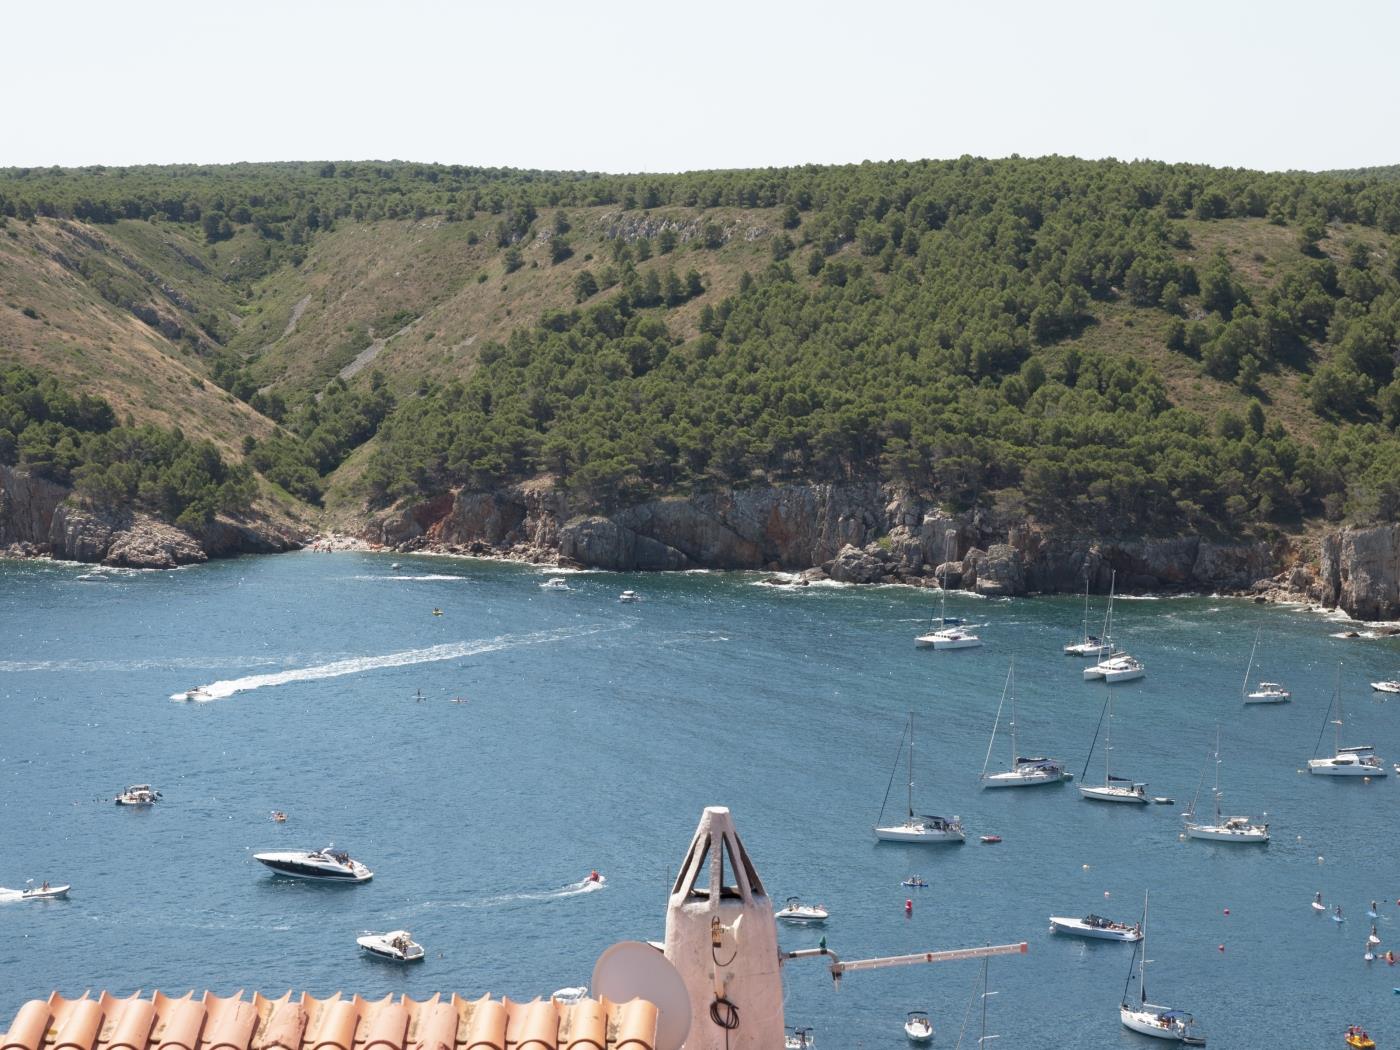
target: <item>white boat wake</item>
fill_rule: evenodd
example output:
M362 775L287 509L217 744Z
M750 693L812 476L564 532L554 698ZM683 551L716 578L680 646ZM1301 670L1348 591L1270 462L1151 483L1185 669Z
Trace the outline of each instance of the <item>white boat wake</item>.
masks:
M515 904L559 900L600 891L606 887L606 877L600 877L597 881L586 878L570 884L547 891L514 893L458 902L425 902L426 907L448 907L472 909L498 907Z
M4 887L0 887L0 904L15 902L19 901L23 899L23 891Z
M238 693L295 682L309 681L361 673L374 670L461 658L530 645L558 642L608 631L624 629L631 624L621 622L616 624L574 627L499 636L495 638L442 644L426 648L374 656L348 658L316 666L218 681L197 687L195 701L200 702L227 698ZM185 700L188 693L171 694L170 700Z
M468 576L444 574L427 574L411 575L399 573L381 575L363 575L352 577L358 581L395 581L418 582L431 581L446 582L471 582Z

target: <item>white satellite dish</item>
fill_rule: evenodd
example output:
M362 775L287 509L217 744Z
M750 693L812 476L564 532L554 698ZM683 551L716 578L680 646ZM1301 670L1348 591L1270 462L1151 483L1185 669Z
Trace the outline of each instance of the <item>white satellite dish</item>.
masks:
M637 997L651 1002L658 1010L655 1050L680 1050L690 1030L692 1015L689 992L675 967L655 948L645 942L621 941L602 952L593 970L591 983L594 997L623 1003Z

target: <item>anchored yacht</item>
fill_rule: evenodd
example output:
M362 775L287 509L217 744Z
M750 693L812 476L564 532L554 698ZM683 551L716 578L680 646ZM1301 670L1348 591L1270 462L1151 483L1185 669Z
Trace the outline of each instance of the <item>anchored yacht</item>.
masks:
M286 851L258 853L253 858L279 874L291 877L316 880L357 883L369 881L374 873L361 863L352 859L347 853L329 846L324 849L313 851Z

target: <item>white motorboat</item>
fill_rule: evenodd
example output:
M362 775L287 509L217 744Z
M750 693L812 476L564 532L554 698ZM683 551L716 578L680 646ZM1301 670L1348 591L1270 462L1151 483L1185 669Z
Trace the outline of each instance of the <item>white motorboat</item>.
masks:
M283 851L254 854L254 859L281 875L305 879L353 883L369 882L374 873L361 863L350 858L347 853L329 846L324 849L312 851Z
M1340 732L1344 723L1342 696L1340 686L1341 666L1339 662L1333 699L1327 711L1329 716L1336 707L1337 717L1331 721L1334 726L1334 755L1329 758L1315 758L1308 760L1308 773L1316 775L1361 777L1386 776L1388 772L1383 761L1377 756L1371 746L1363 745L1343 747L1340 743Z
M53 886L46 881L37 886L32 886L32 880L28 880L26 889L21 892L21 900L53 900L66 898L71 888L69 884Z
M1388 680L1370 683L1373 690L1393 694L1400 693L1400 681Z
M1111 652L1111 644L1091 633L1087 630L1089 603L1089 579L1086 572L1085 581L1085 599L1081 630L1082 640L1066 644L1063 648L1063 653L1070 656L1102 658Z
M1120 1005L1120 1020L1123 1026L1133 1031L1160 1039L1179 1042L1185 1045L1205 1045L1205 1037L1199 1033L1193 1016L1185 1011L1149 1003L1146 990L1145 973L1147 963L1146 948L1147 904L1145 899L1142 927L1143 933L1141 948L1134 948L1134 963L1141 955L1141 968L1139 972L1139 995L1136 1001L1129 1001L1126 995ZM1134 965L1130 962L1129 980Z
M985 788L1004 788L1053 784L1061 783L1072 777L1057 760L1041 757L1027 757L1019 755L1017 733L1018 729L1014 683L1014 662L1013 658L1001 700L999 704L992 734L980 779L981 786ZM1009 725L1011 746L1011 764L1009 769L988 774L987 769L999 724L1000 714L1009 693L1011 703L1011 716Z
M983 643L976 634L966 629L958 619L950 620L946 615L947 577L947 567L956 533L949 529L945 534L945 547L944 572L940 587L940 613L938 619L938 625L933 631L917 636L915 640L916 646L938 650L947 650L976 647L980 647Z
M83 573L76 577L76 580L82 582L107 582L110 578L102 573L93 572L89 573Z
M555 577L547 580L539 584L542 589L557 590L569 590L570 586L565 578Z
M784 906L775 913L775 918L786 922L815 924L824 923L829 917L829 911L822 905L809 905L803 904L798 897L788 897Z
M911 713L905 733L908 740L908 798L907 815L904 821L898 824L883 824L883 816L888 799L889 789L874 831L877 840L922 843L961 843L965 841L964 829L959 817L946 818L934 815L916 815L913 806L913 721ZM891 775L891 786L899 763L900 753L897 752L895 767ZM900 752L904 750L902 737Z
M213 694L203 687L196 687L177 695L179 699L185 701L199 701L213 698Z
M423 947L412 940L410 933L405 930L397 930L379 934L367 934L357 938L356 943L365 951L375 956L397 962L411 962L424 960L425 954Z
M1127 942L1136 942L1142 939L1142 927L1138 924L1128 924L1117 922L1092 913L1082 918L1059 916L1051 916L1049 920L1051 932L1094 939L1100 939Z
M117 805L138 807L152 805L162 797L160 792L155 790L148 784L139 784L126 787L114 800Z
M785 1039L785 1050L808 1050L815 1046L813 1031L810 1027L795 1027L790 1029Z
M558 989L552 993L551 998L559 1003L568 1004L578 1003L588 996L588 986L572 986Z
M1261 632L1257 630L1249 661L1242 685L1242 699L1245 704L1280 703L1291 700L1291 693L1279 683L1261 680L1253 691L1249 691L1249 682Z
M1114 776L1111 772L1111 728L1113 719L1112 706L1112 695L1110 691L1100 722L1104 724L1105 746L1105 779L1102 785L1091 785L1081 782L1079 788L1082 797L1089 800L1122 803L1146 804L1150 801L1146 793L1146 783L1134 781L1130 778ZM1097 739L1097 728L1095 738L1085 765L1084 773L1087 773Z
M622 603L634 603L639 602L643 599L640 594L633 590L624 590L619 596L618 601Z
M932 1043L934 1036L934 1028L927 1012L915 1010L908 1013L904 1026L904 1031L907 1039L911 1042L917 1044L923 1044Z
M1187 813L1183 814L1186 834L1189 838L1238 843L1268 844L1269 840L1268 823L1253 823L1250 818L1243 816L1222 816L1220 808L1221 794L1219 783L1220 757L1219 747L1220 731L1217 726L1217 737L1214 755L1215 765L1215 781L1213 792L1215 813L1213 824L1196 820L1196 797Z

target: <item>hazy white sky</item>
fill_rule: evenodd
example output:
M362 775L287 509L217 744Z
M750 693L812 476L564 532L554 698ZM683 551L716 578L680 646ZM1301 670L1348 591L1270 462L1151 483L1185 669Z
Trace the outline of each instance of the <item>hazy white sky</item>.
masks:
M1268 169L1352 167L1400 162L1400 4L1351 0L1256 2L1222 0L915 3L733 0L466 3L350 0L12 0L0 7L0 166L392 158L483 165L614 171L657 171L932 157L1064 154L1187 161Z

